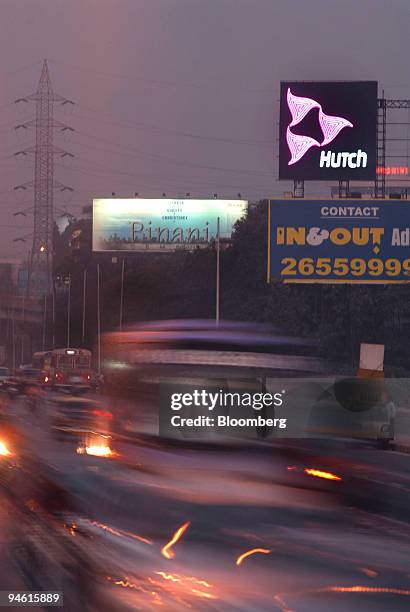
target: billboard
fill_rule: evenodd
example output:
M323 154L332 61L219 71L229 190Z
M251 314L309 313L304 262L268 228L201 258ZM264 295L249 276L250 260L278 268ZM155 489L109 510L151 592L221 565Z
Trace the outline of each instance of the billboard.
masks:
M232 200L214 199L210 200L180 199L150 199L136 198L126 199L116 198L114 199L93 199L93 251L102 252L107 251L160 252L195 249L199 247L206 247L217 237L217 221L219 217L221 239L231 239L234 224L246 213L248 202L244 200Z
M377 101L377 81L315 82L294 82L281 82L280 95L279 150L279 179L296 180L374 180L376 171Z
M279 278L286 283L400 283L410 282L410 202L402 200L324 200L299 201L287 200L271 201L269 206L268 261L268 281Z

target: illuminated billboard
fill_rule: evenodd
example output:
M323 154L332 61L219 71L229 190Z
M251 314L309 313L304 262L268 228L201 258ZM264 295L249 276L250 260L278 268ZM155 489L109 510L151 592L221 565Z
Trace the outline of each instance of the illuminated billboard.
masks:
M297 201L289 200L271 201L269 208L268 261L268 280L279 279L287 283L400 283L410 282L410 202L402 200L342 200L311 200Z
M315 82L295 82L281 82L280 95L279 154L279 178L289 180L374 180L376 171L377 97L377 81Z
M93 251L102 252L107 251L160 252L183 250L191 250L201 247L207 247L217 237L217 221L219 217L220 239L230 239L236 222L246 214L248 202L243 200L210 199L206 200L184 199L152 199L134 198L128 199L115 198L111 199L93 199Z

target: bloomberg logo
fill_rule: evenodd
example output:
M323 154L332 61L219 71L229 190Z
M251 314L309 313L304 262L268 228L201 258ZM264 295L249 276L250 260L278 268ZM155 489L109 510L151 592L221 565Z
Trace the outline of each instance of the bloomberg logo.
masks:
M377 82L360 81L338 82L281 82L281 93L279 153L279 179L292 180L374 180L376 171Z

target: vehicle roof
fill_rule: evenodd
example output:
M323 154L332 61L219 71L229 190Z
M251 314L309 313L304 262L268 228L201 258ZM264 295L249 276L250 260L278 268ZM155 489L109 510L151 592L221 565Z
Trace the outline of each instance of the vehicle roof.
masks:
M241 321L221 321L218 325L214 319L175 319L162 321L150 321L128 325L121 331L109 332L103 335L108 341L113 340L121 344L137 342L146 343L157 343L166 341L177 342L208 342L217 344L228 343L240 346L253 346L262 345L274 347L289 345L296 347L314 347L318 344L314 341L287 335L277 328L273 328L270 324Z
M65 348L57 348L50 351L50 354L65 354L69 356L82 355L91 355L91 351L87 349L83 348L72 348L69 347ZM75 353L68 353L65 351L75 351Z
M95 405L99 401L94 399L79 397L74 395L71 395L67 396L60 396L52 398L51 402L68 403L74 403L72 402L87 404L91 405Z
M242 321L221 320L218 324L214 319L174 319L172 320L157 320L133 323L123 327L123 331L173 331L206 330L237 330L258 332L270 333L280 331L273 328L269 323L262 323Z
M271 335L267 333L259 333L255 330L239 329L225 329L217 328L207 329L203 328L195 329L160 329L156 330L139 328L140 329L128 329L122 332L109 332L105 336L108 341L111 339L121 344L136 343L145 343L154 344L166 342L173 342L177 343L190 342L207 342L214 343L215 345L227 343L238 346L259 346L263 345L271 348L283 346L306 347L314 347L318 344L313 341L293 336L277 335Z

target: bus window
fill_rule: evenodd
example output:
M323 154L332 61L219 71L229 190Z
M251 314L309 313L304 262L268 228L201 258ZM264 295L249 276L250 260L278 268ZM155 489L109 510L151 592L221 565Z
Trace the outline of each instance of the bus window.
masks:
M90 367L90 358L86 356L81 355L75 357L75 367L81 369L89 369Z
M73 361L72 357L65 355L58 355L58 367L61 368L72 368L73 366Z

